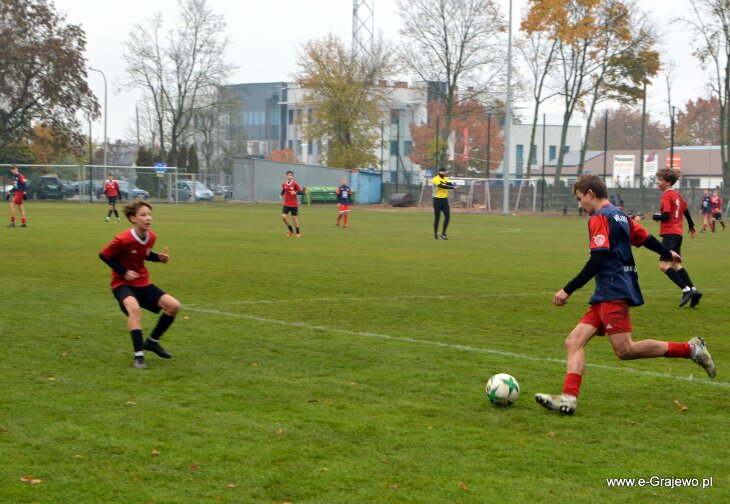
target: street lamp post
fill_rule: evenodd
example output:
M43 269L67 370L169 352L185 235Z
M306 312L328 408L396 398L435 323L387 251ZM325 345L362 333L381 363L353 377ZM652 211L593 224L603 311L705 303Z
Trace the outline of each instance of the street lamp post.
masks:
M108 147L107 134L108 108L107 107L108 102L107 99L108 96L107 91L107 80L105 75L103 71L90 67L89 66L89 70L97 72L101 74L103 78L104 82L104 162L104 166L107 166Z
M674 169L674 148L675 126L675 113L676 107L671 105L670 126L671 131L670 134L671 138L670 149L670 168Z
M510 215L509 206L510 194L509 196L510 186L509 182L511 146L510 139L512 116L512 99L511 78L512 64L511 60L512 54L512 0L509 0L508 42L507 67L507 91L505 107L505 126L503 134L504 138L503 173L503 215Z

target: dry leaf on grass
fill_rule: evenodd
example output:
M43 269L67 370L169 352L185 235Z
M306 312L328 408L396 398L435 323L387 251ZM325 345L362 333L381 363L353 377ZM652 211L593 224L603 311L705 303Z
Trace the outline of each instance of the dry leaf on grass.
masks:
M465 491L468 490L468 486L464 481L460 481L459 485L460 489Z
M127 401L125 404L125 406L130 406L135 405L137 404L133 401Z
M156 449L154 449L151 451L151 455L154 456L158 456L162 453Z
M21 476L20 479L22 482L30 484L40 484L42 480L35 478L31 476Z
M235 484L231 483L227 483L224 487L224 488L229 489L235 488Z
M684 412L688 411L688 407L684 406L679 400L674 400L675 407L676 406L681 410L679 411Z

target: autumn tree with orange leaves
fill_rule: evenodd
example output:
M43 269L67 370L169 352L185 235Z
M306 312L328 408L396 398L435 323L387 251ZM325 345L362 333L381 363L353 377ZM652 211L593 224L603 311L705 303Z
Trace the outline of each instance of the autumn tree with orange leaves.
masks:
M409 155L410 160L424 169L431 169L433 173L436 167L437 147L443 159L448 159L446 140L452 131L455 137L454 161L446 161L450 171L456 176L483 177L488 173L491 175L499 166L503 155L503 146L502 129L499 123L499 117L494 114L487 116L485 107L474 100L460 103L455 106L450 125L450 132L442 131L446 108L441 100L431 100L428 105L428 122L410 126L414 145ZM437 136L437 118L439 118L439 135ZM486 150L489 142L489 156ZM490 135L488 143L487 138L488 131ZM488 159L491 166L488 171ZM488 118L491 123L489 127Z

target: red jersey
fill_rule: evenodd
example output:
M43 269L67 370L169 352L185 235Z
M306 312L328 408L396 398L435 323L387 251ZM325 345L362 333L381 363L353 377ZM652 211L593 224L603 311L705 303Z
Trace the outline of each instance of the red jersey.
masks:
M296 181L292 180L291 183L286 182L282 183L282 190L284 197L284 206L291 207L298 207L298 195L301 191L301 188Z
M721 213L722 211L722 198L718 196L716 197L712 196L710 200L711 213Z
M100 253L104 258L113 260L119 264L127 270L132 270L139 274L139 278L129 281L112 269L111 287L113 289L122 285L128 285L138 287L143 287L150 284L148 271L144 264L145 259L149 258L149 254L152 250L156 240L156 236L153 232L148 230L144 239L140 238L136 233L134 228L122 232L115 237Z
M106 180L104 188L104 193L109 197L117 197L119 194L119 186L117 181L112 181Z
M663 192L661 202L660 213L669 213L669 219L660 222L660 236L671 235L683 235L683 214L687 208L687 204L679 192L675 188L670 188Z

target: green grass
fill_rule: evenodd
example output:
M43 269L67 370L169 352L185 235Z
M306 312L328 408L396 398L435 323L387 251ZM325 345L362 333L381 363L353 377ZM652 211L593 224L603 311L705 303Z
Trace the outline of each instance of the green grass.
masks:
M552 307L552 294L577 273L588 256L586 222L578 217L455 214L448 242L432 240L430 212L354 208L349 230L334 227L335 206L316 206L302 209L302 239L285 239L278 206L221 204L154 207L158 247L170 246L171 263L149 265L153 281L183 302L183 311L162 342L175 356L169 361L148 355L149 370L133 370L127 324L109 290L109 271L96 254L124 226L103 221L103 205L28 203L30 228L1 230L3 298L0 328L3 339L0 398L0 501L4 503L307 503L668 502L727 502L730 498L727 458L728 356L727 325L730 233L705 234L684 243L685 266L705 295L698 309L676 308L681 294L658 269L654 252L635 250L646 304L631 313L636 337L681 341L704 335L720 369L715 385L691 361L663 359L619 362L604 337L592 340L577 414L566 418L541 409L532 398L535 392L559 392L564 374L562 341L584 312L593 284L576 293L565 308ZM606 477L646 478L713 477L713 488L607 488ZM500 371L518 378L523 395L507 410L490 406L483 391L487 378ZM157 318L146 311L142 319L147 335ZM41 479L40 485L20 482L22 475ZM675 399L689 408L681 413Z

